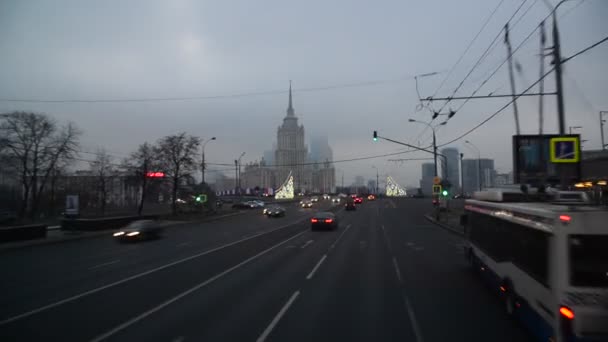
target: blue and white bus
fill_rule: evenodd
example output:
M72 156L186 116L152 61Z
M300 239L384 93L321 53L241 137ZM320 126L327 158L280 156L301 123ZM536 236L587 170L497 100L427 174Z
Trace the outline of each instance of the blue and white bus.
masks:
M490 189L475 194L465 205L466 216L463 220L468 241L465 253L474 270L480 274L501 297L507 315L519 320L541 341L608 341L608 210L604 207L591 206L587 203L585 194L581 192L553 192L551 199L540 202L530 200L530 195L519 190L501 189Z

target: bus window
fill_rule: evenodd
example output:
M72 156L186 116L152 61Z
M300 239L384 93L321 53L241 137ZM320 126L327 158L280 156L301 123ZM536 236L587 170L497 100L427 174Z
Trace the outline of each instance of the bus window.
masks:
M569 239L570 259L570 282L572 286L597 287L608 287L608 235L570 235Z

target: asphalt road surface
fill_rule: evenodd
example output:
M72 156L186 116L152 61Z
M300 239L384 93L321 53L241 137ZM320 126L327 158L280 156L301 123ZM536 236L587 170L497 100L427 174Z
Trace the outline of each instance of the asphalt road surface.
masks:
M109 237L99 238L0 252L0 341L308 341L527 341L531 337L519 325L506 317L497 297L468 268L463 255L462 240L425 220L423 214L430 210L429 201L414 199L389 199L363 203L356 212L337 211L341 226L335 231L311 231L308 220L314 211L332 206L324 202L312 210L289 206L285 218L265 218L258 210L212 222L169 228L162 239L134 244L118 244Z

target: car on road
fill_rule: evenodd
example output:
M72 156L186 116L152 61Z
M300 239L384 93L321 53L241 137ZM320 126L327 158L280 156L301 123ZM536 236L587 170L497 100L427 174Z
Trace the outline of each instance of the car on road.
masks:
M246 202L242 202L234 203L232 206L233 209L252 209L257 208L260 206L254 202L248 201L244 201Z
M358 196L359 197L355 197L354 199L354 203L357 204L362 204L363 202L363 198Z
M345 204L345 210L348 211L352 211L356 210L356 205L354 200L347 200Z
M313 204L313 202L309 200L305 200L301 202L301 207L304 208L312 208Z
M319 200L320 199L316 196L314 196L311 198L311 202L318 202Z
M340 197L335 197L331 200L332 202L333 203L340 203L341 199Z
M311 230L333 230L337 229L339 224L337 218L334 213L328 212L317 212L311 219Z
M260 200L251 200L253 201L249 201L254 203L259 207L265 207L265 202L264 202Z
M370 196L369 194L367 198L368 200L369 201L374 201L376 199L375 195L370 194Z
M330 200L330 195L328 194L323 194L322 196L323 200Z
M162 231L162 227L158 221L150 220L139 220L132 222L122 229L118 230L117 232L113 233L113 237L121 242L132 241L136 241L146 239L160 238Z
M264 207L263 214L269 217L281 217L285 216L286 212L285 208L284 208L280 206L277 205L273 206L269 206L265 208Z

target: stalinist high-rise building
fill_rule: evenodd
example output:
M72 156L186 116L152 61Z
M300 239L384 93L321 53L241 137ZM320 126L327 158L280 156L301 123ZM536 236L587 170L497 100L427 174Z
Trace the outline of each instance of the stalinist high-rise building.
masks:
M284 119L282 125L278 127L277 136L277 147L275 152L276 178L279 187L286 179L291 171L294 178L294 187L297 192L304 190L309 191L312 185L312 180L310 168L304 165L307 161L308 153L304 138L305 134L303 125L298 125L298 119L295 115L292 99L291 83L290 82L288 108Z

